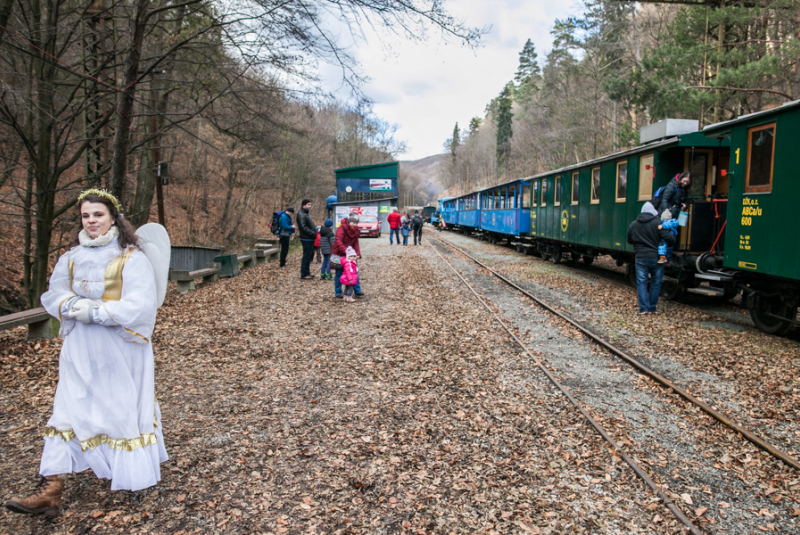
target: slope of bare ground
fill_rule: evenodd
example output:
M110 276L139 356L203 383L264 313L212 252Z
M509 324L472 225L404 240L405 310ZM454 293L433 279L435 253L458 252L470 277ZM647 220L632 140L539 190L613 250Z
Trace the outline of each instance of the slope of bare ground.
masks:
M160 312L155 342L157 365L156 392L162 404L166 442L172 460L162 465L162 481L157 487L135 493L113 492L89 472L72 476L65 493L61 516L52 521L16 515L4 510L0 515L0 533L173 533L678 533L671 516L534 369L528 358L512 348L429 247L389 247L385 240L363 243L362 280L366 297L352 305L333 298L331 281L299 281L297 259L282 271L274 264L259 266L181 297L171 292ZM40 453L39 434L48 417L57 376L58 342L29 344L18 330L0 334L0 417L3 433L3 500L31 488Z

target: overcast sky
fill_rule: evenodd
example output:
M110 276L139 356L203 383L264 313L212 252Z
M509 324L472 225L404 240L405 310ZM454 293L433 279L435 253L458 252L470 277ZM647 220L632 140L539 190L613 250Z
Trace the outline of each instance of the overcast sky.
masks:
M380 38L366 31L367 43L360 43L350 50L360 63L362 72L371 80L364 88L364 93L374 101L374 111L378 117L397 126L396 138L405 141L408 151L397 158L404 160L414 160L443 152L443 143L451 136L456 121L463 130L473 116L483 117L485 105L499 94L506 82L512 80L518 66L518 55L528 38L535 44L541 65L552 44L551 30L556 19L581 13L581 5L573 0L451 0L445 5L450 12L475 28L492 25L482 47L472 50L453 42L443 43L437 32L431 32L427 42L418 43L395 36ZM321 72L326 88L335 89L342 72L324 67Z

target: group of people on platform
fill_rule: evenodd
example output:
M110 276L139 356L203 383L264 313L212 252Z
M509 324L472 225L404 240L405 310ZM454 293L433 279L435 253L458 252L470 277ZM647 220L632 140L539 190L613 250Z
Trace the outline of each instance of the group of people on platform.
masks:
M424 224L424 217L420 215L418 210L414 210L414 215L409 218L408 213L404 211L402 215L398 213L397 208L393 207L391 212L387 217L387 222L390 228L389 241L391 246L395 241L400 246L400 236L402 233L404 247L408 245L408 240L409 234L413 233L414 245L419 245L422 241L422 231Z
M657 306L660 293L666 264L670 258L672 249L675 244L679 226L678 219L681 212L686 210L686 201L691 183L691 176L689 172L685 172L672 178L667 186L658 190L652 200L645 203L639 216L630 224L627 234L627 242L635 247L635 269L637 285L638 313L644 315L661 313Z
M333 230L334 222L327 218L322 226L315 226L310 214L312 202L306 199L301 202L301 207L293 224L291 215L295 212L293 207L287 208L279 219L279 238L281 247L280 252L279 267L285 267L291 238L297 231L303 249L300 276L304 280L312 280L317 278L311 274L311 267L316 251L319 255L320 271L320 280L334 280L335 297L350 301L363 296L358 275L357 262L361 257L359 243L358 214L352 213L341 221L337 230Z

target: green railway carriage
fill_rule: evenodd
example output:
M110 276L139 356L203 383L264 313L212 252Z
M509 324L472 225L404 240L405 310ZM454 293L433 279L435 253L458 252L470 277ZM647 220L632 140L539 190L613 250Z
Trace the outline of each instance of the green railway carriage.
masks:
M800 302L800 234L798 227L797 207L800 200L800 172L797 168L797 155L800 148L800 101L794 101L777 108L744 116L737 119L704 127L703 134L708 137L727 140L730 144L729 190L727 228L729 243L724 252L723 270L726 274L726 283L744 289L753 320L764 331L779 334L787 332L796 322L797 309Z
M638 215L644 203L650 200L657 189L683 170L691 169L697 177L692 186L692 212L705 221L713 211L712 196L719 196L726 185L716 179L727 158L727 140L713 139L696 133L657 140L636 148L531 177L533 196L531 212L531 229L528 243L519 246L533 249L557 263L565 255L591 262L594 257L603 254L611 255L620 264L634 262L634 248L626 242L627 227ZM679 250L684 254L707 251L715 237L714 228L686 228ZM680 271L680 264L676 264L672 278L676 282Z

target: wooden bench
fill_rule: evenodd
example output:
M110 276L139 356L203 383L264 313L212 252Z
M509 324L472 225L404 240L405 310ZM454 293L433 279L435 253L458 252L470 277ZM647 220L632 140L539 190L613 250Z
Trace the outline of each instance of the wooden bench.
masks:
M245 254L237 256L237 260L240 265L240 268L244 269L245 268L253 267L257 264L257 259L255 255L247 251Z
M180 294L184 294L191 290L196 290L195 279L202 278L202 283L214 282L219 280L219 274L221 270L221 264L212 262L207 264L205 269L195 270L196 271L171 270L169 274L169 280L176 281L177 285L177 289Z
M47 339L57 337L59 329L59 321L49 315L42 306L37 308L4 316L0 316L0 330L4 330L13 328L24 325L28 325L28 339Z

